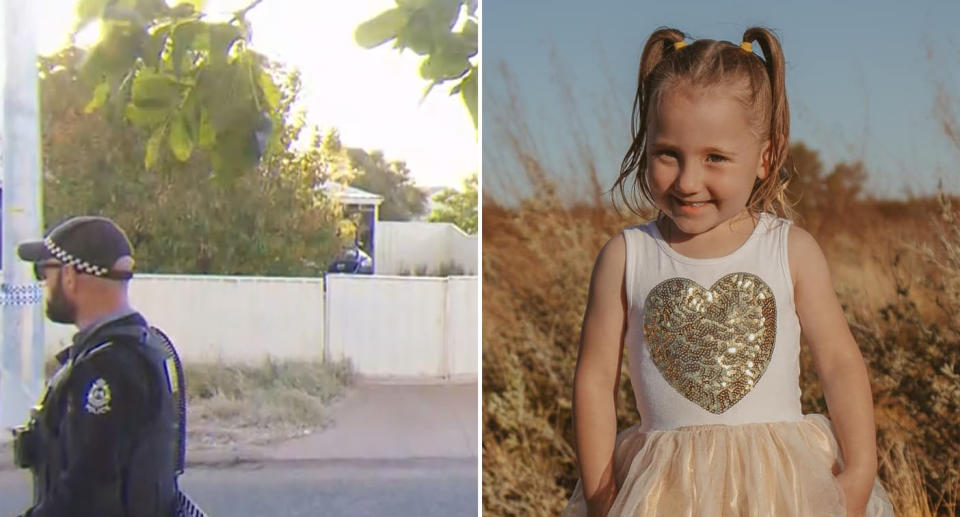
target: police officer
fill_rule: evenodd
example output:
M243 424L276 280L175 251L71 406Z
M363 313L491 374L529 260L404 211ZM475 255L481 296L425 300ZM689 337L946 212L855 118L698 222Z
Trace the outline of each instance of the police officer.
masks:
M15 431L14 452L18 466L33 470L34 501L23 516L38 517L130 516L136 517L181 515L182 496L176 482L183 467L184 415L182 367L170 342L129 305L128 284L133 275L134 262L130 243L123 231L107 217L74 217L51 229L41 241L23 243L17 248L20 258L33 264L37 279L46 283L46 315L53 321L78 327L72 344L56 356L61 367L48 382L39 405L32 410L29 422Z

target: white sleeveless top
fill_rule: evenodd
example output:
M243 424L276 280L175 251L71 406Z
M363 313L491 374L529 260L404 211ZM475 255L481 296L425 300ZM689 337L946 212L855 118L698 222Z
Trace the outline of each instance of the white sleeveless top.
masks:
M725 257L704 259L688 258L673 250L661 236L655 222L623 230L626 246L626 289L628 309L625 345L631 380L641 420L640 431L668 430L691 425L722 424L730 425L801 420L799 350L800 325L795 309L793 288L787 255L787 236L791 221L763 213L752 234L740 248Z

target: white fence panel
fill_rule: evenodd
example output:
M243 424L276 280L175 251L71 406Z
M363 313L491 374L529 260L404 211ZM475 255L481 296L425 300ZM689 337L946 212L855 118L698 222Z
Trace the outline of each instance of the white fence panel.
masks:
M323 360L324 296L322 278L239 277L192 275L159 275L139 274L130 283L130 301L149 321L170 336L183 360L191 362L256 363L270 357L287 360ZM52 323L47 319L45 326L45 340L47 352L52 353L70 344L76 327Z
M327 346L329 359L349 358L357 372L363 375L383 377L476 377L478 373L477 356L478 331L477 310L478 279L474 277L453 278L328 275L327 280Z
M451 223L399 222L379 221L376 226L374 249L374 267L377 275L393 275L426 269L427 274L435 274L441 266L452 263L460 267L464 274L474 275L478 272L477 262L478 240L476 235L468 235Z
M327 305L328 336L327 345L330 359L349 358L358 373L374 376L440 376L443 370L444 330L444 280L429 278L377 277L345 275L327 275L328 300Z
M475 235L469 235L461 233L457 233L452 240L450 251L452 261L457 264L465 265L463 273L467 275L478 275L479 238Z
M150 323L159 327L171 337L184 361L218 361L228 363L256 363L268 357L297 360L321 360L323 356L324 308L323 279L319 278L240 277L211 276L139 275L131 284L131 303L148 318Z
M471 378L479 374L478 353L479 320L477 315L479 284L478 277L401 277L354 275L328 275L326 298L321 278L286 278L162 275L140 274L131 282L131 304L172 338L185 362L257 363L269 357L285 360L315 360L349 357L358 373L367 376L409 378ZM69 344L75 327L47 322L45 326L47 349L49 354Z
M447 362L448 374L453 377L476 376L479 371L478 357L479 335L478 300L478 277L450 277L447 285L446 308L446 342L448 347Z

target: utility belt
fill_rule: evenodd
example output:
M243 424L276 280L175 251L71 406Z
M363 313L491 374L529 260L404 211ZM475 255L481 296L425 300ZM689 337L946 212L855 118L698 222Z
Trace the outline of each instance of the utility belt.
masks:
M32 469L38 465L39 449L39 440L36 417L39 410L37 405L30 410L30 418L26 424L17 426L13 429L13 447L14 465L23 469Z

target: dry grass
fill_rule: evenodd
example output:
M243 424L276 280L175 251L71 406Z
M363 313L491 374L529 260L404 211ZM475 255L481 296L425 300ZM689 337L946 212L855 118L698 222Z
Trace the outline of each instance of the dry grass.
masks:
M258 366L211 364L184 364L188 398L188 444L193 448L253 443L265 443L308 433L327 424L326 409L352 381L353 374L348 362L324 363L267 359Z
M579 330L592 261L603 240L616 226L616 220L599 211L584 211L579 218L573 213L533 206L513 212L488 202L484 203L483 252L483 508L495 515L557 515L575 481L575 460L570 421L571 393ZM621 391L621 423L636 418L629 414L625 389Z
M604 240L629 224L606 208L589 206L565 207L544 202L508 209L489 199L484 204L483 353L483 509L495 515L555 515L562 508L577 478L571 419L572 382L581 322L592 263ZM833 269L837 290L872 373L882 456L881 476L902 515L953 515L957 508L960 455L960 380L956 368L960 361L960 342L954 317L960 310L960 237L956 210L925 199L913 202L925 207L910 218L911 206L901 210L887 202L862 201L852 206L851 217L843 227L822 226L818 234ZM809 354L803 353L803 404L806 411L827 412ZM618 400L618 421L622 428L638 421L625 371ZM862 218L873 223L852 224Z

